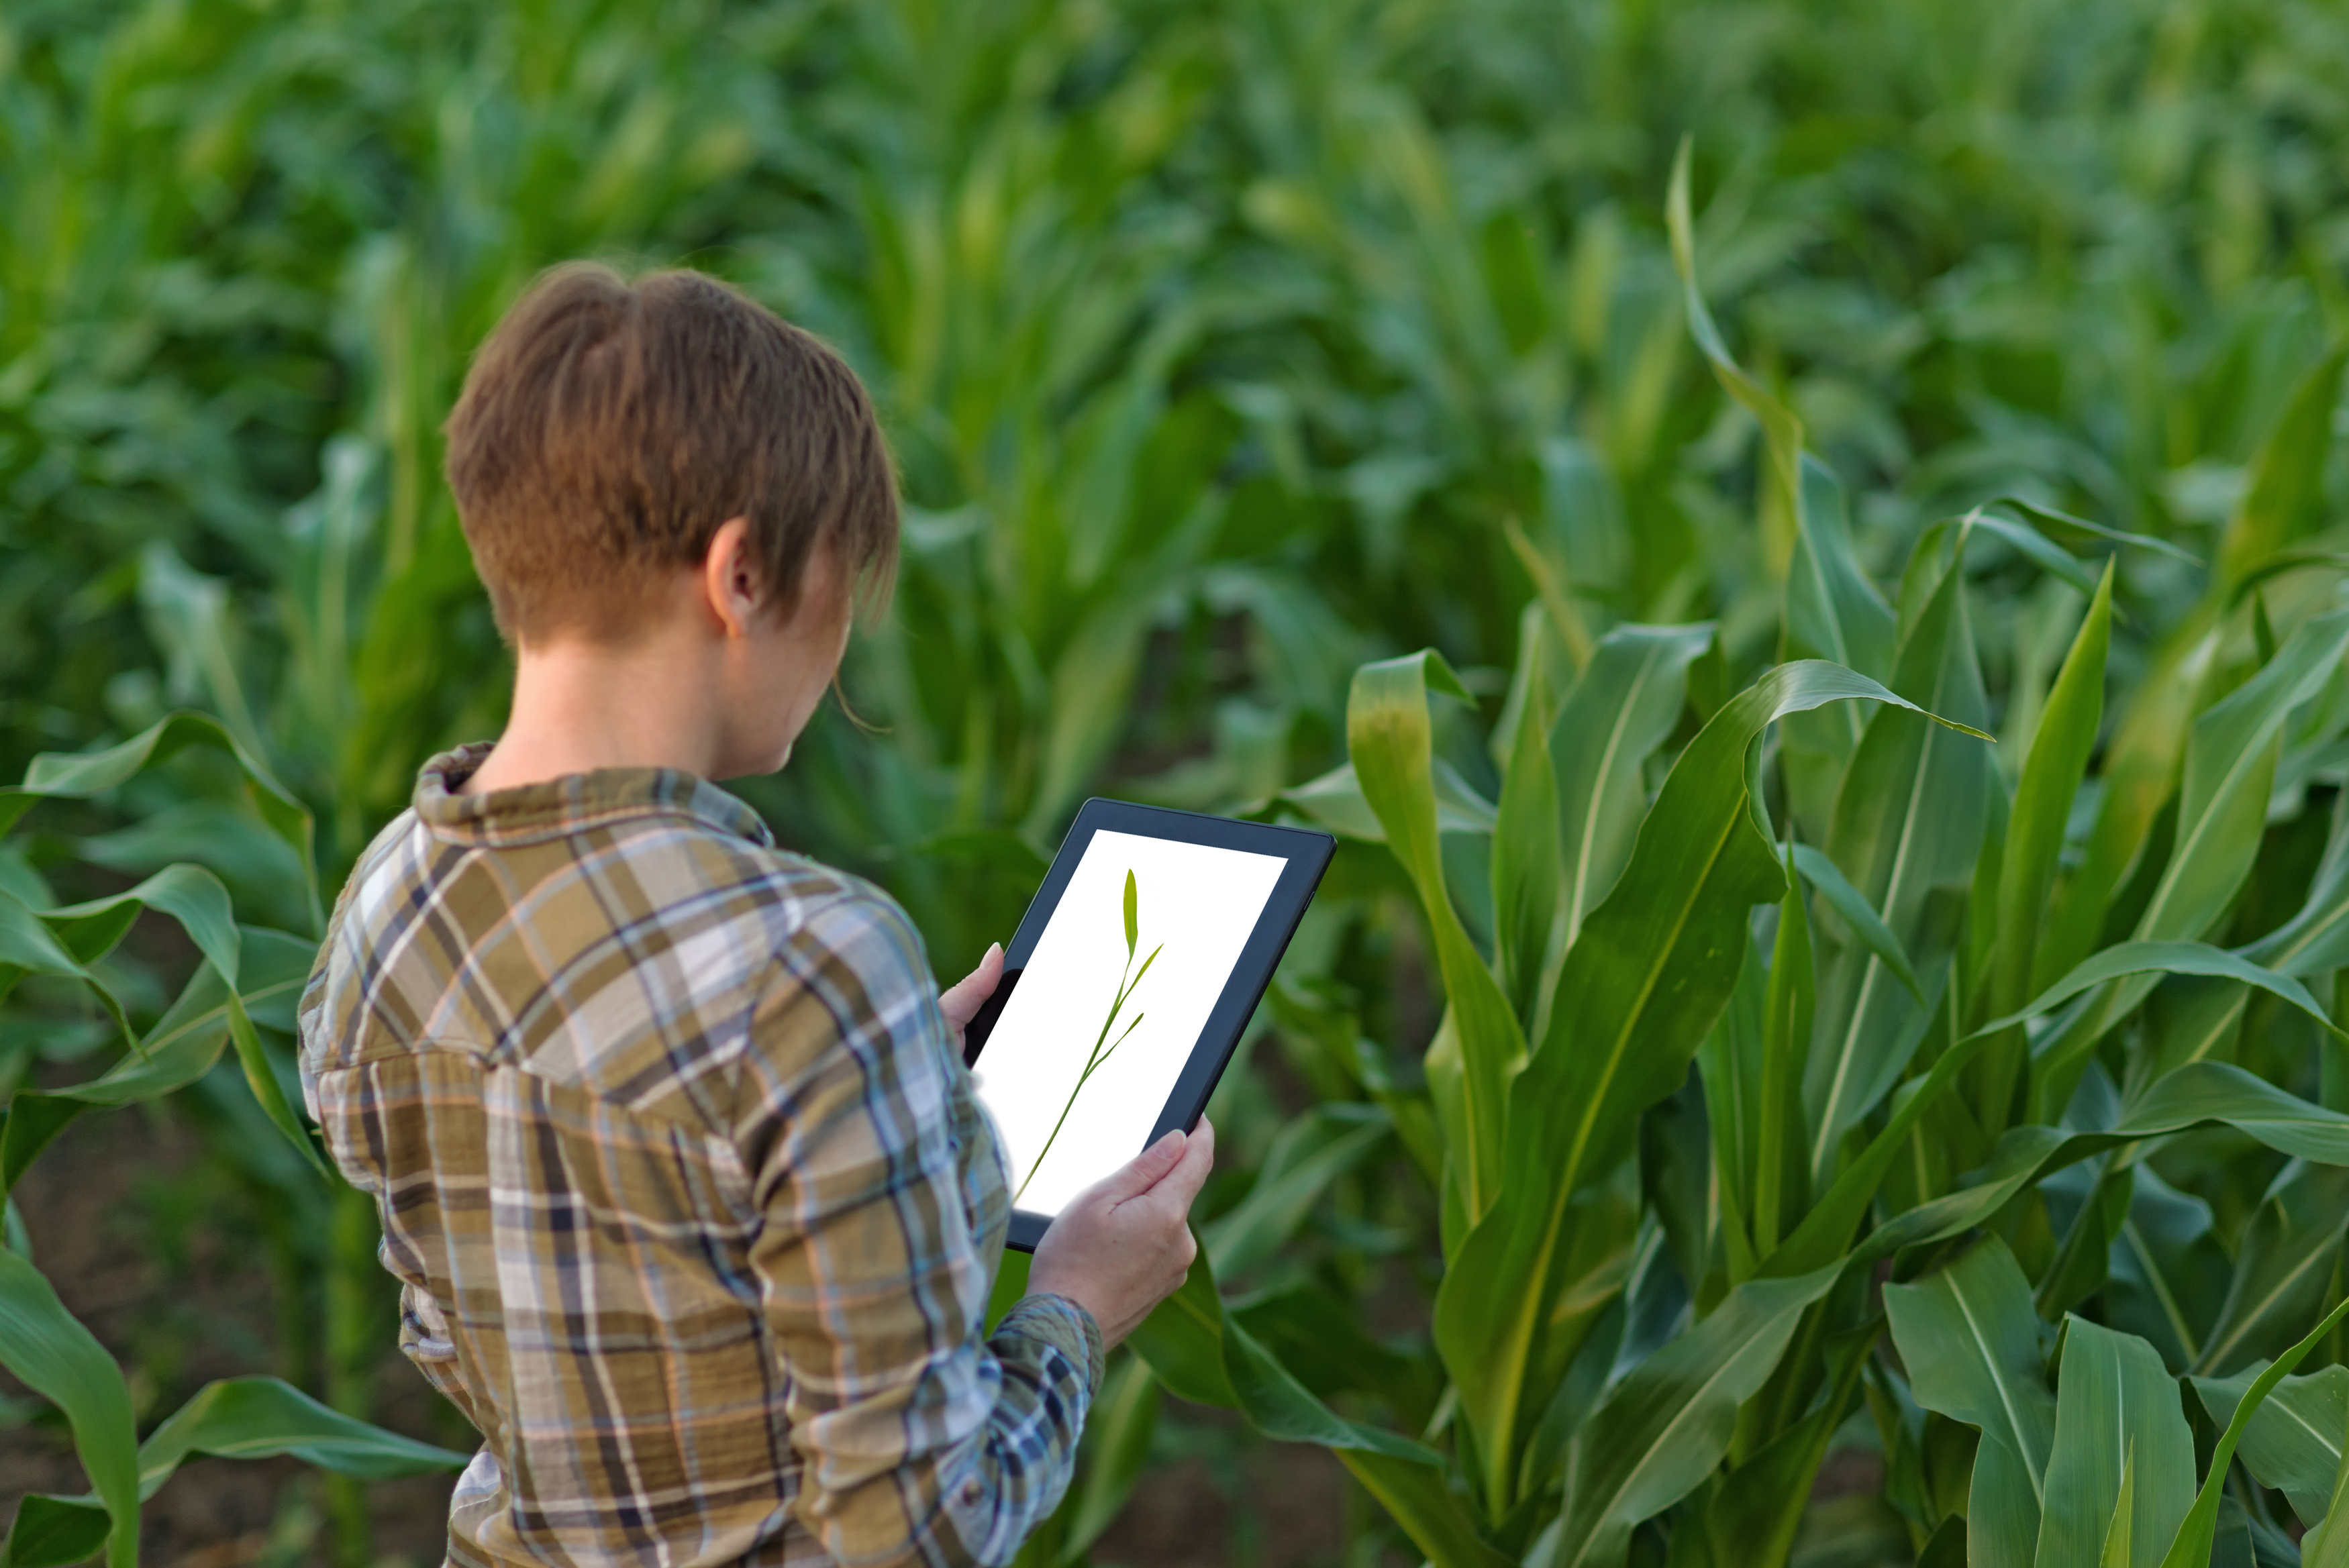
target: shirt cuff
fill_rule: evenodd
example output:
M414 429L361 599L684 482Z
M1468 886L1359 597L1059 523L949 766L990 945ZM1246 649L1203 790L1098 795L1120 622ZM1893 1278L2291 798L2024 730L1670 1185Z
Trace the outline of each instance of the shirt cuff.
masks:
M1054 1293L1025 1295L1007 1312L995 1331L999 1336L1009 1332L1049 1344L1085 1369L1089 1397L1098 1395L1104 1377L1105 1353L1102 1330L1090 1311L1068 1297Z

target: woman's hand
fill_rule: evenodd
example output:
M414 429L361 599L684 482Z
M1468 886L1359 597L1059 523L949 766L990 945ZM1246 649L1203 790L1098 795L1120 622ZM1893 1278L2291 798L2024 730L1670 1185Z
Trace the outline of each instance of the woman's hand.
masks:
M967 1026L995 991L1001 979L1004 965L1003 950L999 944L991 944L978 967L962 980L941 994L939 1003L958 1048L963 1046Z
M1036 1247L1028 1284L1032 1293L1060 1295L1088 1309L1100 1326L1106 1348L1119 1343L1161 1302L1182 1286L1197 1249L1187 1222L1188 1212L1212 1168L1215 1139L1213 1126L1203 1118L1192 1134L1171 1131L1123 1168L1078 1196L1056 1217Z

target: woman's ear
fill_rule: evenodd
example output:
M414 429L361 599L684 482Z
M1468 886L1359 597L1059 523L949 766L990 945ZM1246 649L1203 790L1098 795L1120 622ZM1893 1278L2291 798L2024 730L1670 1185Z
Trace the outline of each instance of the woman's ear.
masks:
M750 634L754 620L764 611L765 602L757 565L748 548L748 520L738 516L724 522L712 537L703 562L702 575L705 599L727 638L740 638Z

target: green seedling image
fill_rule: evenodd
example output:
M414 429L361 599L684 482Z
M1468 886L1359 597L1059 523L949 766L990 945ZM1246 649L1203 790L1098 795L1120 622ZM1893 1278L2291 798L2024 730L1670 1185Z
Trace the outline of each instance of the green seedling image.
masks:
M1015 1208L1043 1163L1087 1082L1143 1021L1146 1015L1137 1012L1113 1042L1110 1037L1123 1010L1164 945L1159 944L1136 971L1133 963L1138 947L1138 891L1135 876L1129 869L1123 892L1123 923L1127 953L1112 1004L1085 1063L1051 1132L1012 1199Z

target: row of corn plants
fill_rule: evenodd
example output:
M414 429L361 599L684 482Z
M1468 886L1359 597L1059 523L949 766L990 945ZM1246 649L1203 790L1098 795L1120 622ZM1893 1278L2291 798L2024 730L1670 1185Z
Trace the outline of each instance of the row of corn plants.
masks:
M1306 997L1289 1007L1359 1087L1207 1232L1206 1263L1135 1341L1166 1390L1240 1411L1267 1436L1331 1448L1419 1552L1440 1564L1785 1563L1824 1459L1862 1423L1883 1462L1892 1555L1932 1563L2159 1564L2288 1561L2334 1562L2344 1548L2343 1183L2349 1179L2349 1088L2327 981L2349 958L2349 825L2335 772L2349 719L2349 628L2337 558L2292 527L2328 444L2344 356L2320 360L2266 439L2199 605L2156 645L2150 677L2106 723L2109 653L2133 563L2161 546L2020 500L1986 504L1924 529L1889 597L1853 556L1841 491L1785 406L1731 360L1694 284L1682 165L1671 224L1696 340L1766 437L1768 497L1795 530L1775 665L1734 696L1705 686L1719 626L1618 624L1593 638L1563 598L1543 605L1490 746L1502 763L1497 801L1482 800L1440 757L1429 705L1472 695L1433 651L1363 665L1348 703L1349 764L1281 804L1389 851L1417 898L1446 1005L1416 1071ZM1385 1150L1423 1178L1441 1260L1424 1344L1346 1343L1342 1321L1297 1318L1293 1288L1218 1295L1216 1275L1260 1271L1335 1178ZM2020 563L2069 586L2076 629L2035 674L2034 700L1994 756L1973 606L1987 572ZM1461 842L1490 858L1463 877Z

